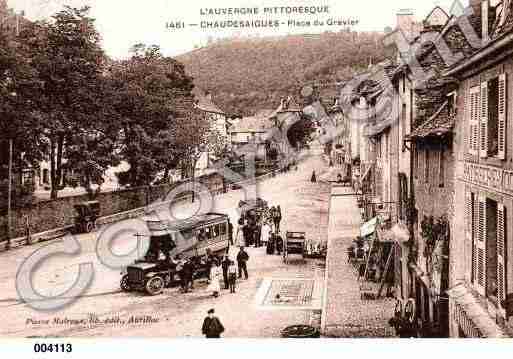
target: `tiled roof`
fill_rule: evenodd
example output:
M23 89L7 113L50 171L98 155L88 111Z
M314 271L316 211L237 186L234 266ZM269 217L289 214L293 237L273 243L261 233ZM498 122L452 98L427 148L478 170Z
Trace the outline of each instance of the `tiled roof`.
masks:
M412 131L409 137L413 139L420 138L424 138L434 136L442 136L452 132L455 122L455 118L454 114L450 114L448 110L448 102L445 102L436 112L432 117L427 120L421 125Z
M233 125L229 130L230 133L245 132L264 132L270 129L274 126L274 122L271 120L271 116L276 112L272 110L262 110L253 116L246 117L242 118L239 122Z

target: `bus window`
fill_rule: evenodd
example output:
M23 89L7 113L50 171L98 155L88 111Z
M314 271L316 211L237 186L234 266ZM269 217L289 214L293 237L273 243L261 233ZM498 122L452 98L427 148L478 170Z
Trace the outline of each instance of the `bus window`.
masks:
M220 227L220 235L225 235L227 231L226 230L226 223L223 223L219 225Z
M211 239L212 237L212 229L211 227L207 227L206 230L206 235L207 239Z
M217 225L213 226L214 232L214 237L218 237L220 234L220 228L219 224L215 224Z

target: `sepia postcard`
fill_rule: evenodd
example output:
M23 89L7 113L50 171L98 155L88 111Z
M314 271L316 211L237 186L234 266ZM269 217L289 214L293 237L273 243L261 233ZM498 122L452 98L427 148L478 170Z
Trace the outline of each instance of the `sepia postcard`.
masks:
M376 1L310 0L129 1L113 0L0 0L0 339L85 338L184 338L295 339L384 338L512 338L513 330L513 0ZM34 353L71 352L73 344L34 343Z

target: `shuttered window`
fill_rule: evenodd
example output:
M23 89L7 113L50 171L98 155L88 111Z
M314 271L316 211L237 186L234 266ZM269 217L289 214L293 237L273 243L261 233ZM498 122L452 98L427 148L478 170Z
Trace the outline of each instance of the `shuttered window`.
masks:
M481 84L480 107L480 157L485 158L488 156L488 145L489 147L488 138L488 82L484 82Z
M467 188L465 195L465 209L466 229L466 233L467 243L470 243L472 247L472 255L471 282L474 283L476 282L477 264L476 253L477 247L476 248L475 237L474 205L474 194Z
M469 153L473 155L478 155L479 147L479 125L480 93L480 86L475 87L470 89L469 102L469 107L470 111L469 116L469 124L468 143Z
M506 284L506 240L506 210L503 204L499 203L497 209L497 291L498 303L500 307L502 302L506 297L506 293L507 289Z
M476 288L479 293L484 296L486 292L485 293L486 283L486 271L487 261L486 250L487 228L486 197L479 197L478 208L477 234L476 247Z
M498 88L498 157L503 160L506 159L507 121L507 94L506 77L506 73L499 75Z

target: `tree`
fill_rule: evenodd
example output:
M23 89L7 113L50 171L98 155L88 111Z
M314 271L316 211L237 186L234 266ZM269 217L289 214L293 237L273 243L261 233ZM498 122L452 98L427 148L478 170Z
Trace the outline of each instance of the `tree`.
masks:
M222 134L217 128L211 127L206 134L206 139L205 139L207 151L215 157L219 159L224 157L227 153L228 141L227 137Z
M198 128L189 128L189 132L180 130L192 120L194 98L191 92L193 88L192 78L186 75L183 65L175 60L162 55L158 46L147 46L139 43L132 48L132 57L128 60L114 63L109 72L108 76L113 85L109 99L120 118L120 156L130 164L130 169L119 176L120 183L135 186L148 185L157 179L160 173L168 174L170 169L177 165L179 156L190 154L186 145L198 134Z
M67 7L54 15L52 22L37 22L22 33L22 39L27 45L31 62L37 72L37 77L41 84L41 92L31 99L37 106L40 120L38 128L41 134L48 142L48 155L50 162L51 198L55 200L62 185L62 181L65 158L72 157L74 139L80 136L89 134L92 129L98 127L98 116L94 115L101 112L100 86L105 57L100 45L100 37L94 26L94 20L88 16L89 7L79 9Z
M39 92L40 87L35 75L35 72L26 55L24 46L18 40L14 33L7 31L0 25L0 97L3 101L0 101L0 182L1 180L0 196L6 199L1 202L7 205L7 198L8 188L10 143L12 142L13 173L18 180L13 181L13 196L14 202L19 204L23 197L29 197L33 191L33 186L29 183L22 186L21 179L21 170L29 166L37 167L37 163L42 157L41 149L45 144L40 141L35 130L37 121L33 113L34 109L33 103L29 99Z

